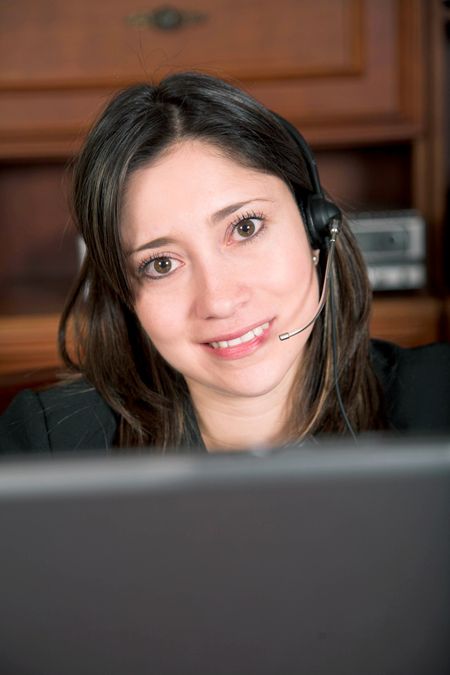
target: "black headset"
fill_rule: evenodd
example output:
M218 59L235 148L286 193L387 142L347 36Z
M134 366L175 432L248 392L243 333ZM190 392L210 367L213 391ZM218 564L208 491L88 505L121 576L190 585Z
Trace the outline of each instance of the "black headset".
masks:
M342 216L341 212L337 205L325 197L320 181L316 161L313 152L304 138L296 128L288 121L276 113L272 113L281 124L299 148L304 159L312 187L312 192L301 198L297 195L299 206L305 218L305 223L312 248L317 249L327 249L330 235L330 226L332 222L334 227L340 228Z
M274 115L297 145L305 162L312 188L312 192L305 195L296 193L297 202L304 217L307 230L312 248L334 251L334 244L336 237L340 230L342 215L340 210L336 204L326 198L320 183L318 171L314 155L307 142L296 128L284 118L275 113ZM336 319L332 279L330 275L328 281L331 312L333 368L335 389L338 403L341 413L348 431L356 443L356 437L350 421L345 410L340 391L337 369L336 338Z

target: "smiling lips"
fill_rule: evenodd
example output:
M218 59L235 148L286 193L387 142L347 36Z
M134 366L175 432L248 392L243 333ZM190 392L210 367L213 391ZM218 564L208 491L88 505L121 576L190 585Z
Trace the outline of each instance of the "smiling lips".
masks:
M253 329L248 331L241 336L234 338L230 340L224 340L208 343L214 349L223 349L235 347L239 345L244 344L251 341L260 336L267 330L269 326L269 322L266 322L258 326Z

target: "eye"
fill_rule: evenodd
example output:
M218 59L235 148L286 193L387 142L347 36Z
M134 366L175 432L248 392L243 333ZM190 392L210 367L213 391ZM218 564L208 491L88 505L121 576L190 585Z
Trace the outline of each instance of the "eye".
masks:
M263 225L262 218L255 216L250 217L245 217L241 219L234 226L233 224L232 236L234 240L250 239L259 233Z
M158 279L169 275L181 266L181 262L169 256L159 256L143 261L139 266L139 274L153 279Z

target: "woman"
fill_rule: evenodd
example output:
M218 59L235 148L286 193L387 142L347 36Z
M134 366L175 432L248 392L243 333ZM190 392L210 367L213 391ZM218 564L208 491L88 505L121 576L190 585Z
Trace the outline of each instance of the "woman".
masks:
M278 446L326 433L356 433L393 428L414 431L450 431L450 347L443 345L408 351L369 340L370 290L362 258L348 226L336 206L324 198L309 148L291 126L247 95L220 80L202 74L187 73L170 76L156 86L144 84L126 89L110 103L90 134L76 164L74 182L74 217L87 248L84 266L61 319L60 345L64 361L74 374L68 382L45 392L20 394L2 420L5 450L51 450L147 447L157 451L190 449L208 452ZM67 346L68 325L73 323L75 354ZM436 395L433 401L423 389L428 383Z

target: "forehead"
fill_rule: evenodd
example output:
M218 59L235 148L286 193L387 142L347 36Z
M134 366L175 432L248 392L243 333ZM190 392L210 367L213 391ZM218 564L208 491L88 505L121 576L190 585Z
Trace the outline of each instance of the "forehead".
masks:
M155 205L161 202L173 205L172 200L166 200L171 195L181 197L190 200L199 197L204 200L208 194L214 195L217 190L248 190L261 185L269 190L279 184L285 184L279 178L254 168L245 166L238 157L234 158L218 147L208 142L197 140L186 140L171 146L152 162L132 173L128 180L124 197L124 208L130 208L136 200L141 200L147 196Z

